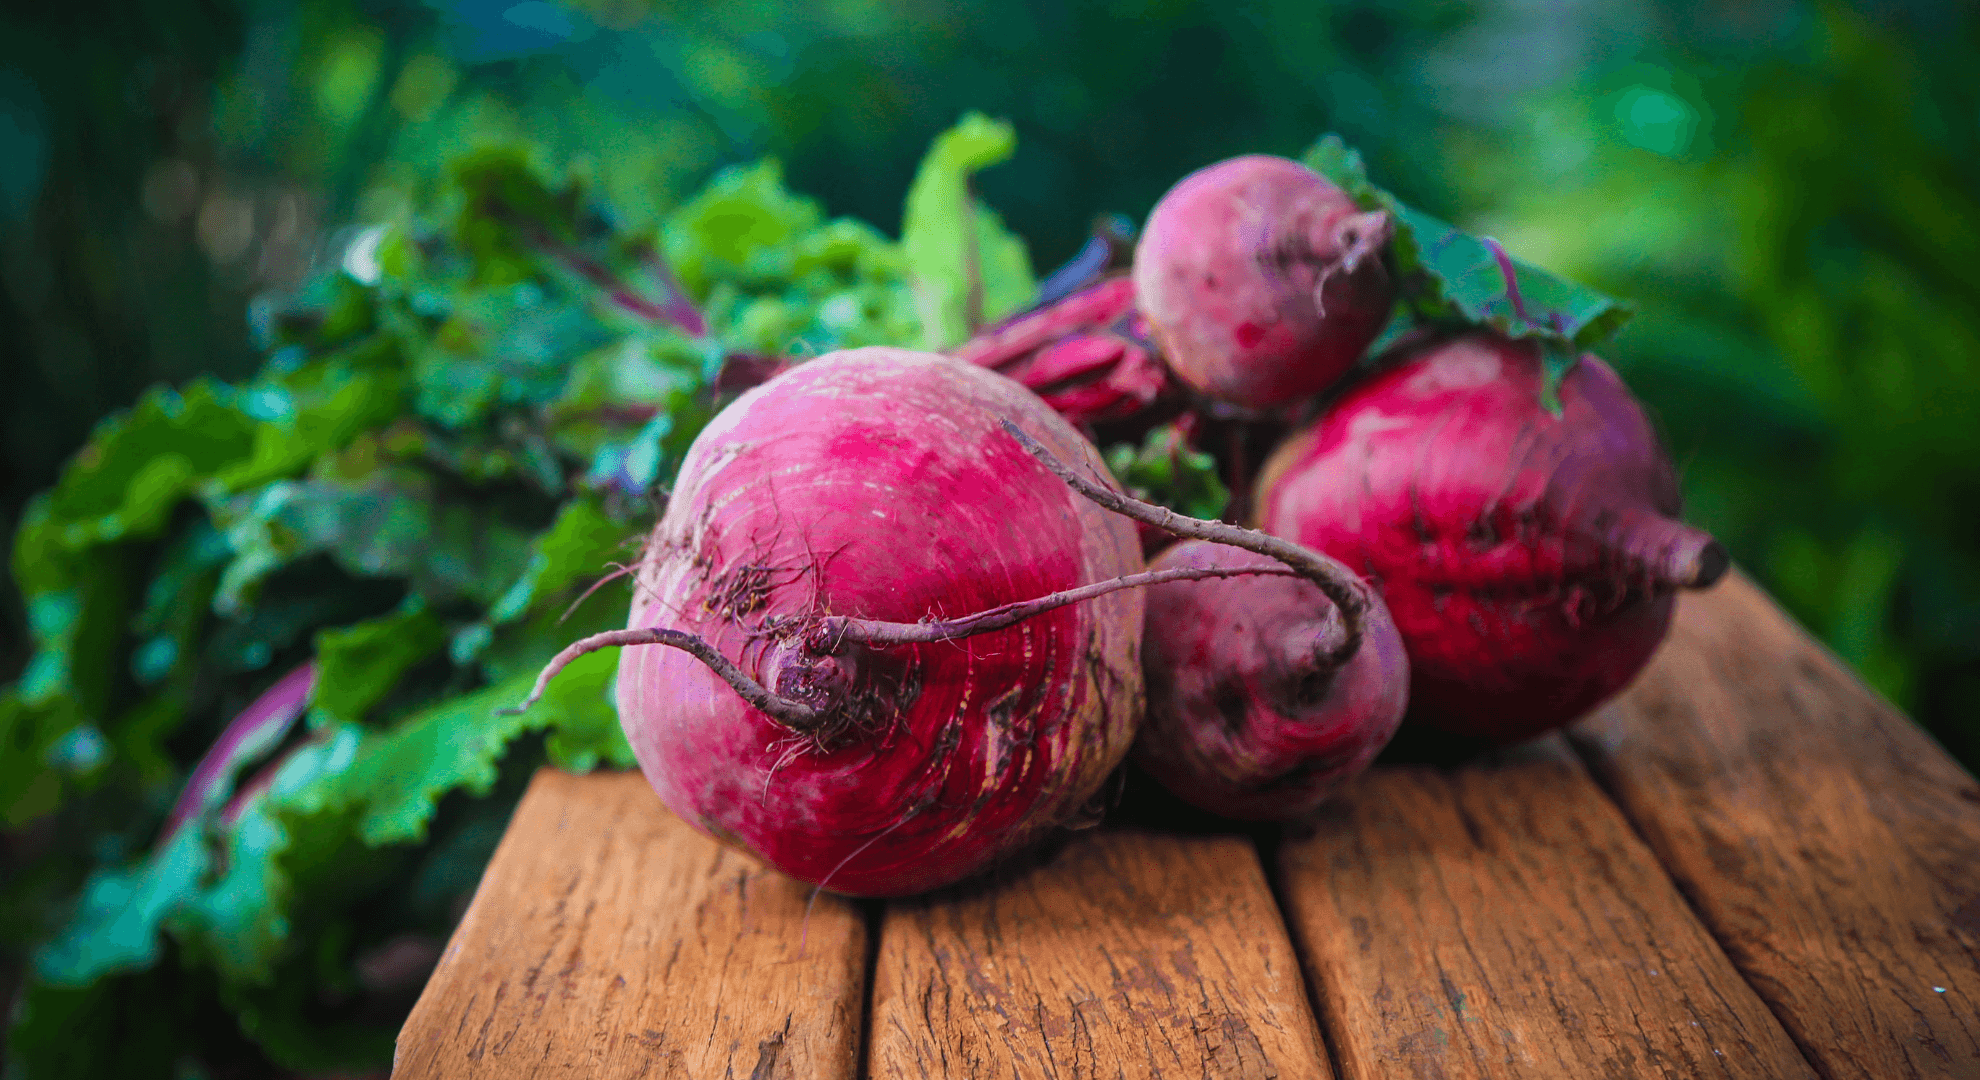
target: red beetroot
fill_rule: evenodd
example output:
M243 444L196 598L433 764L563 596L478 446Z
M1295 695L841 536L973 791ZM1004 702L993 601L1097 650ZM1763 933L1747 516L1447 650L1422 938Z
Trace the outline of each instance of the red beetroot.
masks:
M1401 639L1380 600L1371 600L1359 649L1342 663L1329 654L1342 626L1338 612L1312 581L1282 577L1249 577L1224 580L1175 581L1148 589L1144 657L1149 712L1131 753L1141 766L1178 797L1204 810L1243 820L1291 820L1308 815L1344 782L1364 770L1393 736L1406 708L1410 671ZM1272 559L1220 544L1190 539L1167 549L1150 568L1270 566Z
M1607 364L1585 354L1560 383L1561 416L1542 408L1540 347L1480 331L1428 346L1349 391L1314 424L1288 440L1268 462L1258 484L1257 519L1262 528L1334 556L1363 574L1381 591L1409 652L1412 717L1442 729L1505 741L1523 738L1571 721L1623 687L1648 659L1668 628L1675 588L1708 586L1726 570L1729 557L1713 537L1678 522L1679 494L1672 465L1635 400Z
M854 895L898 895L936 887L969 875L1073 816L1124 756L1142 703L1136 652L1143 599L1135 589L1056 609L971 639L886 645L852 640L845 617L905 624L982 611L1140 569L1133 527L1073 492L996 429L998 417L1014 417L1064 459L1100 469L1096 451L1038 400L1013 383L963 363L906 350L871 348L810 361L741 396L696 438L641 566L629 628L667 628L694 635L781 698L807 706L814 715L780 719L746 703L702 658L669 647L630 647L620 658L618 710L642 769L668 806L688 821L803 880Z
M1297 162L1267 155L1246 155L1190 173L1167 192L1152 211L1136 249L1133 273L1138 299L1174 375L1204 394L1251 409L1270 408L1316 394L1344 375L1377 336L1388 317L1395 293L1379 255L1393 229L1386 211L1363 212L1334 184Z

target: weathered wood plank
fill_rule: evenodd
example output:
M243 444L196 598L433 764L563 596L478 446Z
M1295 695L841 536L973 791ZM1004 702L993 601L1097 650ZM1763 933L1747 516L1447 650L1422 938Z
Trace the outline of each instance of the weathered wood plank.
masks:
M1558 735L1449 771L1425 767L1383 767L1361 778L1321 819L1313 836L1286 842L1279 855L1282 894L1320 1001L1321 1018L1346 1080L1398 1077L1812 1077L1784 1031L1699 923L1656 861Z
M1712 591L1683 597L1671 640L1621 701L1578 726L1571 736L1701 913L1703 919L1825 1078L1980 1077L1980 786L1917 727L1866 689L1749 581L1735 574Z
M1293 953L1254 847L1242 838L1167 835L1112 829L1082 834L1042 866L1007 871L989 885L889 905L883 922L872 1004L870 1071L875 1079L964 1077L1127 1078L1323 1078L1331 1075Z
M573 777L547 768L538 774L522 801L458 930L399 1036L394 1073L399 1078L485 1078L533 1076L656 1077L852 1078L856 1073L864 992L866 924L855 904L820 896L803 928L808 889L696 833L666 811L638 773Z

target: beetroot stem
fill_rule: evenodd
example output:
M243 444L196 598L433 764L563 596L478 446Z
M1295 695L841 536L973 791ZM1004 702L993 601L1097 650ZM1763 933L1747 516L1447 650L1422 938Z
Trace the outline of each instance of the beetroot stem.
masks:
M1494 238L1486 237L1480 240L1488 249L1492 255L1504 280L1508 299L1514 313L1521 321L1531 324L1517 279L1516 269L1510 257L1502 246Z
M819 628L819 639L828 641L847 640L883 646L945 641L1006 628L1047 611L1123 589L1153 585L1171 581L1255 575L1301 576L1298 570L1273 567L1220 568L1190 568L1186 567L1132 574L986 610L954 619L911 623L886 622L838 616L825 618Z
M819 710L778 696L756 682L704 640L687 632L658 628L645 628L601 632L576 641L562 650L542 669L528 697L519 705L498 711L501 716L525 712L541 698L550 682L563 668L579 657L604 648L640 645L664 645L688 652L704 663L735 690L750 705L792 730L802 732L813 730L822 722Z
M1368 600L1354 573L1336 560L1260 531L1181 515L1172 510L1137 500L1079 475L1009 419L1000 419L1001 426L1037 460L1081 495L1107 509L1182 537L1222 543L1276 559L1316 584L1342 615L1342 633L1339 641L1325 649L1322 661L1336 667L1352 657L1360 645Z

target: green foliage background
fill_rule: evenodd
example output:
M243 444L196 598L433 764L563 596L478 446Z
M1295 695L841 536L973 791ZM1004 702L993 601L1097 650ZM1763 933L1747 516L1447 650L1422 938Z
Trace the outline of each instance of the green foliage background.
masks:
M8 1045L23 1075L252 1075L376 1064L407 1001L374 974L390 942L365 927L442 938L533 762L585 764L619 753L592 700L456 760L420 743L421 702L514 677L557 631L549 624L642 508L597 478L661 470L671 433L622 416L583 421L591 390L542 376L542 357L638 351L649 405L687 409L708 375L706 345L610 309L475 205L474 192L543 178L528 212L635 278L639 236L662 244L723 338L773 352L921 332L902 280L905 199L929 144L970 109L1012 121L1016 149L975 184L1022 247L998 241L1012 275L1068 258L1101 212L1139 216L1184 171L1237 152L1301 153L1321 131L1338 130L1364 153L1374 180L1406 201L1638 309L1609 355L1655 413L1682 467L1689 509L1803 621L1972 767L1980 763L1980 123L1980 18L1954 2L1285 3L758 0L720 5L619 0L89 0L0 12L0 348L7 352L0 526L10 536L102 418L130 406L125 449L70 475L52 501L61 527L7 578L0 680L84 687L61 707L117 715L102 738L39 745L21 704L0 715L0 770L24 776L5 811L0 993L23 984L29 953L96 909L176 873L201 897L113 975L30 992ZM228 843L261 847L214 863L154 849L171 799L231 715L311 649L377 692L308 718L308 737ZM497 529L462 549L339 550L324 491L409 492L398 513L447 505L431 485L460 483ZM454 795L369 788L339 804L306 774L338 749L448 780ZM93 633L142 637L123 670L56 669ZM37 638L79 643L32 670L25 588L75 597L35 613ZM287 880L345 882L348 894L308 907L256 899ZM364 408L415 413L444 436L361 432ZM215 440L158 466L144 439L195 425ZM559 200L569 175L617 215L592 221ZM329 271L373 260L382 281L366 291L327 285ZM475 173L453 165L495 143L524 149ZM541 433L503 425L525 406L563 418ZM397 523L408 535L461 535L464 519ZM524 323L537 355L475 328ZM307 608L328 582L347 584L339 611ZM373 635L311 640L314 631L356 624ZM387 221L425 246L358 230ZM957 162L995 159L983 132ZM205 641L195 674L171 649Z

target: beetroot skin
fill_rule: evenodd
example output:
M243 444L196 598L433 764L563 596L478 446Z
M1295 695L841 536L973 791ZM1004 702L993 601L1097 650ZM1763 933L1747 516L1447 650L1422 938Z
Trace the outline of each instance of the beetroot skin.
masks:
M1267 155L1246 155L1190 173L1166 193L1152 211L1136 248L1133 275L1139 302L1164 357L1177 377L1205 395L1248 408L1271 408L1319 393L1346 373L1376 337L1388 317L1395 293L1379 254L1393 231L1386 211L1363 212L1334 184L1297 162Z
M1338 612L1314 583L1299 578L1261 577L1168 582L1149 588L1143 649L1149 713L1131 752L1137 763L1183 801L1229 818L1288 821L1308 815L1348 780L1365 769L1395 733L1407 705L1409 668L1401 638L1379 599L1365 612L1361 645L1339 665L1326 654L1342 625ZM1151 568L1269 566L1274 560L1225 545L1190 539L1167 549Z
M1104 477L1097 452L1028 390L959 360L896 349L868 347L807 362L746 393L714 419L693 444L640 569L629 628L674 628L696 636L776 695L815 710L800 723L772 719L693 654L653 644L625 648L618 673L619 714L642 769L665 803L685 820L802 880L852 895L893 896L961 880L1076 815L1126 754L1144 702L1137 654L1144 598L1133 588L1045 612L1011 627L957 640L865 645L830 627L832 616L910 624L978 612L1141 569L1134 527L1075 493L997 427L1000 418L1013 419L1063 460Z
M1638 404L1612 370L1595 356L1584 355L1561 381L1559 418L1542 407L1539 345L1476 332L1428 346L1353 389L1270 458L1258 483L1257 519L1263 529L1334 556L1367 577L1382 593L1409 653L1412 718L1445 730L1504 741L1524 738L1571 721L1628 684L1661 641L1670 620L1675 589L1712 584L1729 565L1725 549L1708 535L1678 522L1679 494L1672 466Z

